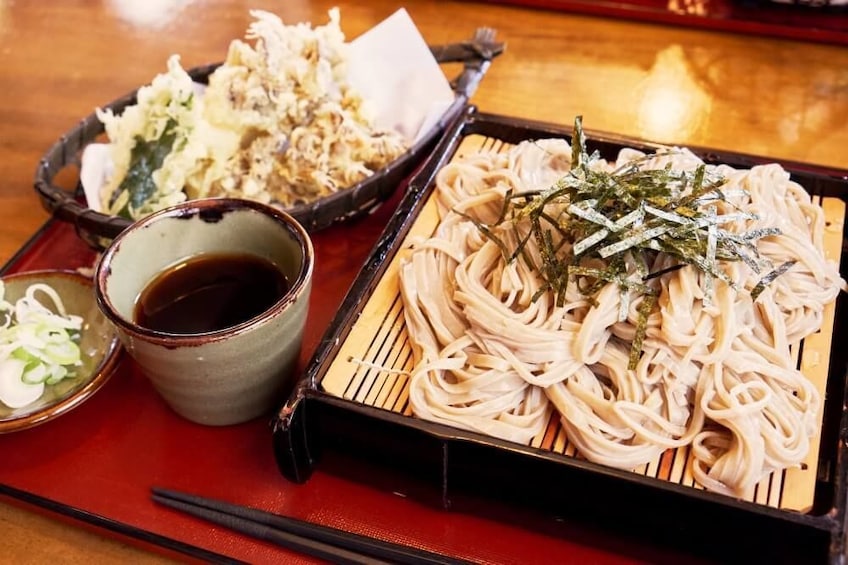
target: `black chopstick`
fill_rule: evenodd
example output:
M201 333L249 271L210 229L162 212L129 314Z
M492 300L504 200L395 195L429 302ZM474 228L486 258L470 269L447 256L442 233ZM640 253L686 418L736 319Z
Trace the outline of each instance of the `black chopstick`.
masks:
M381 563L404 564L455 564L463 561L416 548L373 538L305 521L235 504L163 488L153 487L152 498L156 502L242 533L306 554L340 564L376 564Z

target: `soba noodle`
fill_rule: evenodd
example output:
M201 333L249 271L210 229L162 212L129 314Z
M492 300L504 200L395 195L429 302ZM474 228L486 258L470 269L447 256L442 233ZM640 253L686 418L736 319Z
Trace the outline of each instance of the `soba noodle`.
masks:
M752 212L721 228L736 233L777 226L781 232L756 241L759 256L777 265L792 260L798 263L768 285L754 301L750 292L762 277L743 261L722 261L718 265L738 287L717 278L707 285L705 272L691 265L664 274L647 282L659 295L644 324L644 339L635 369L627 366L645 296L634 290L624 294L616 283L607 283L593 298L582 294L580 280L568 285L562 306L527 261L508 260L497 242L483 233L479 225L488 225L507 248L516 249L521 231L498 222L507 195L548 188L571 168L571 146L562 139L523 142L504 152L481 152L445 166L436 177L440 224L432 237L417 242L400 275L405 320L416 358L410 386L410 405L418 417L526 444L544 429L555 409L569 440L586 460L628 470L656 459L664 450L689 445L694 456L693 476L705 488L736 496L748 496L758 481L774 470L799 465L808 450L822 400L814 387L792 364L789 347L818 329L825 306L845 287L836 266L822 256L823 212L779 165L766 165L740 171L727 166L708 167L727 180L722 188L727 200L712 203L717 213ZM703 161L684 149L647 156L627 148L616 162L595 164L612 170L636 158L647 159L644 168L695 170ZM659 271L674 264L666 253L654 253L650 271ZM539 265L541 252L531 237L524 249ZM624 296L625 319L620 316Z

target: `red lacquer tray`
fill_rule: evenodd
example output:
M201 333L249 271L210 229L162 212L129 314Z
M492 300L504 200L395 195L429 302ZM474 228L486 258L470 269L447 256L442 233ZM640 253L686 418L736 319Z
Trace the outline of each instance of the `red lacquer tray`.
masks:
M693 561L691 557L633 539L609 537L585 524L548 520L544 530L534 529L519 510L491 502L474 515L442 510L319 470L304 484L293 484L282 477L274 460L269 418L227 428L202 427L179 418L163 403L129 357L124 355L111 379L96 395L69 413L38 427L0 436L0 491L9 501L48 511L56 517L99 529L151 549L210 562L233 559L251 562L310 562L307 558L156 505L150 498L150 487L161 486L221 499L478 562L503 563L584 562L601 563ZM300 366L304 366L318 345L350 285L389 219L403 190L399 191L370 216L312 235L317 256L314 285ZM4 268L4 272L92 266L96 256L65 222L49 221Z

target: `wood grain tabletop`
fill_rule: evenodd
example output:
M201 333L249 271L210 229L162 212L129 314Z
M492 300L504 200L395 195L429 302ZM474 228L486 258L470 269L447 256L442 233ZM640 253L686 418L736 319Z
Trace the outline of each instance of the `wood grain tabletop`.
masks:
M230 40L243 37L253 7L274 11L288 23L303 21L324 24L330 7L340 7L342 30L351 39L404 6L430 45L466 39L477 26L491 26L507 44L507 51L494 62L471 100L481 111L565 124L582 114L585 128L667 143L699 146L842 168L848 167L848 49L833 45L672 26L492 3L409 0L402 4L392 0L369 1L171 0L140 2L116 0L0 2L0 199L0 259L5 263L48 218L32 186L38 160L58 137L98 107L144 84L164 69L169 54L178 53L185 68L223 59ZM47 514L6 499L0 499L0 561L23 563L155 562L176 557Z

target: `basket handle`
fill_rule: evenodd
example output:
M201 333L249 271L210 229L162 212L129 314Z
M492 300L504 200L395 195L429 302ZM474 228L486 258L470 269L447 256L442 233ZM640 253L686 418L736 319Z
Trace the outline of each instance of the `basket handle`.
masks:
M444 63L459 62L464 63L463 71L450 82L452 88L457 95L463 97L467 100L472 97L493 59L503 53L506 48L506 43L495 41L496 30L488 27L478 27L469 40L452 44L430 46L431 52L438 63Z

